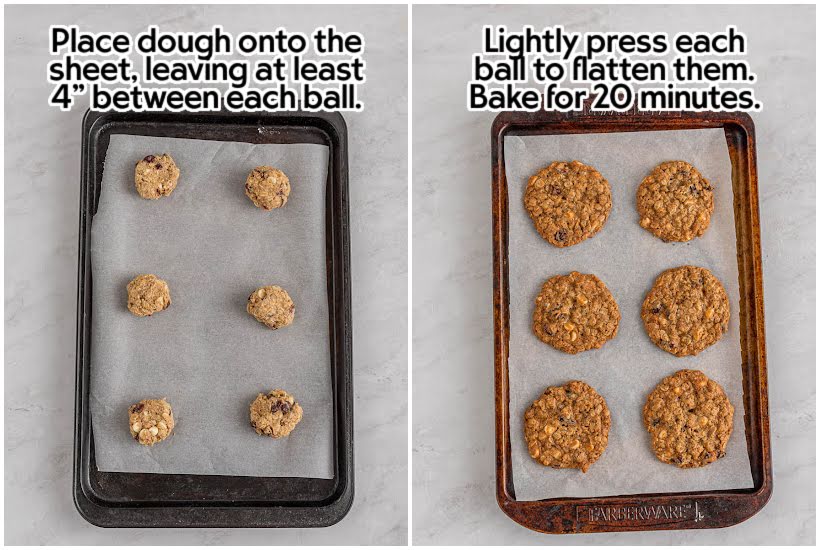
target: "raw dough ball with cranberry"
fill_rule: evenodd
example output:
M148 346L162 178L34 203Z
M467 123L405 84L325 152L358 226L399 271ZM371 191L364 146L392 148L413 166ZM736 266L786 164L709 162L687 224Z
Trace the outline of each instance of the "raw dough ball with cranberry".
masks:
M167 438L171 433L174 427L174 421L172 409L169 403L164 399L145 399L129 407L129 425L131 436L142 445L151 446Z
M171 194L176 188L180 172L172 157L166 153L159 155L148 155L136 164L135 173L135 184L137 191L142 198L154 200Z
M266 435L275 439L285 437L290 434L302 418L302 409L292 396L283 390L278 389L270 392L266 395L260 393L250 406L250 418L251 424L259 435Z
M248 175L245 186L245 193L256 206L265 210L269 210L282 207L286 204L290 191L290 184L288 176L278 169L268 166L258 166Z

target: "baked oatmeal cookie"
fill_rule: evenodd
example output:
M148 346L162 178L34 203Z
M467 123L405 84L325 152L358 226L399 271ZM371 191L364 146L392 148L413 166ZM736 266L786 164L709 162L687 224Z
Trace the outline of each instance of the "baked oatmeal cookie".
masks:
M265 210L269 210L281 207L285 205L288 199L291 188L288 176L281 171L269 166L260 166L253 169L246 179L245 190L246 194L256 206Z
M714 209L714 197L710 182L700 174L698 170L688 163L681 161L672 161L659 164L641 183L637 192L637 208L639 213L641 226L665 241L683 242L702 236L709 226L711 215Z
M609 215L612 205L611 193L609 183L597 170L578 161L570 162L554 162L530 178L524 196L524 204L538 232L545 240L558 247L567 247L578 243L596 234L604 225Z
M260 393L250 406L250 420L251 424L259 435L266 435L275 439L285 437L290 434L302 418L302 409L292 396L283 390L277 389L270 392L266 395Z
M719 340L728 329L730 314L728 297L721 283L708 269L689 265L666 270L658 276L643 303L641 313L645 329L651 340L660 348L676 356L696 355Z
M620 319L620 314L618 306L606 285L594 275L572 272L567 275L554 276L543 284L540 294L536 297L533 315L533 331L540 340L559 350L572 354L587 350L600 348L606 342L616 336Z
M680 370L662 381L648 397L642 414L647 431L651 434L653 450L659 460L683 468L702 467L724 456L727 444L732 432L734 410L721 386L698 370Z
M136 189L140 196L146 199L157 199L171 194L176 187L180 173L179 169L170 155L166 153L159 155L149 155L137 162L135 170L135 183Z
M524 418L524 433L530 456L542 464L554 468L575 468L585 472L602 454L608 445L608 436L611 424L610 412L603 397L587 384L581 381L571 381L565 385L550 387L526 410Z
M258 321L275 330L292 324L295 316L295 305L287 292L279 286L270 285L258 288L249 297L246 310Z
M129 407L129 428L132 437L141 444L151 446L167 438L171 433L174 427L174 419L172 409L169 403L164 399L145 399Z
M152 274L143 274L136 277L127 284L127 306L130 312L139 317L149 316L165 309L171 304L170 290L166 282Z

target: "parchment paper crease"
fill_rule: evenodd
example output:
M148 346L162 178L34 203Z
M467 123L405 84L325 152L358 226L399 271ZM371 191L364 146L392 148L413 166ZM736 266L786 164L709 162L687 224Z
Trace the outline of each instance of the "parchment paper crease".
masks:
M742 380L739 331L739 297L730 164L723 129L603 134L509 137L505 138L506 172L509 187L510 379L511 435L514 485L517 500L536 500L554 497L580 497L643 493L747 488L753 486L743 423ZM651 449L650 438L643 425L642 410L647 394L666 376L684 368L701 370L722 385L735 408L734 427L725 457L704 468L683 470L658 461ZM640 307L656 276L666 269L688 264L707 267L721 280L729 295L731 311L729 330L720 341L695 357L677 358L657 348L647 337L640 316ZM574 379L585 380L606 399L613 419L607 449L589 471L548 469L529 457L523 435L523 411L548 387ZM578 160L597 168L610 183L613 199L611 215L601 232L580 244L563 249L552 247L538 235L523 205L523 195L529 176L556 160ZM622 316L617 337L597 350L568 355L540 342L530 329L534 302L543 281L554 275L574 271L596 274L607 285L617 301ZM696 166L715 188L715 208L709 228L703 237L687 243L665 243L639 226L635 195L638 185L656 164L668 160L684 160Z
M93 219L91 242L93 284L91 376L91 407L97 467L103 471L333 478L332 405L325 256L325 189L328 166L328 147L317 145L254 144L113 134L107 153L99 209ZM304 418L288 438L277 440L257 435L249 424L249 405L258 393L281 387L295 396L304 410ZM146 397L166 397L174 409L177 426L169 439L148 449L135 443L128 433L127 406ZM154 201L139 198L133 184L135 163L145 155L170 152L182 172L173 195ZM253 319L245 310L248 295L257 287L273 283L286 289L296 304L295 324L273 332ZM287 173L293 189L285 207L269 212L256 208L244 194L245 177L256 165L272 165ZM146 318L135 317L126 310L126 283L140 273L152 273L169 282L172 302L170 308Z

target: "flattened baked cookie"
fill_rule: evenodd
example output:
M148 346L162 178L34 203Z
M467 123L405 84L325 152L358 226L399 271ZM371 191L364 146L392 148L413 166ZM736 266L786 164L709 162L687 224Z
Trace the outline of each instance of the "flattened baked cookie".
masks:
M174 419L171 405L164 399L145 399L129 407L129 427L131 436L141 444L151 446L167 438L171 433L174 427Z
M619 309L611 293L604 283L594 275L571 272L571 274L555 276L546 281L535 301L535 307L533 315L533 331L540 340L559 350L572 354L587 350L600 348L607 341L616 336L620 319Z
M135 170L135 186L140 196L146 199L157 199L161 197L170 195L176 188L180 172L171 156L166 153L161 155L149 155L137 162Z
M641 314L647 334L658 347L676 356L696 355L719 340L728 329L730 315L729 300L721 283L708 269L692 266L683 266L665 271L658 276L652 288L643 302Z
M608 435L611 424L610 412L603 397L587 384L580 381L572 381L563 386L549 387L527 410L524 417L524 433L530 455L542 464L554 468L577 468L584 472L601 456L608 444Z
M245 193L257 207L267 210L278 208L284 206L287 201L291 189L288 177L281 171L269 166L258 166L248 175L245 186Z
M127 308L136 316L144 317L165 309L171 304L170 290L166 282L152 274L144 274L136 277L127 284Z
M260 322L275 330L292 324L295 316L295 305L287 292L280 287L271 285L258 288L249 297L246 311Z
M643 411L644 423L652 438L652 447L659 460L683 468L702 467L724 456L727 444L732 432L734 409L720 385L696 370L681 370L662 381L648 397Z
M665 241L683 242L702 236L709 226L711 215L714 209L714 199L711 184L691 165L682 161L672 161L659 164L641 183L637 192L637 206L640 217L640 225Z
M565 247L579 243L600 231L607 219L612 206L610 186L606 179L595 169L578 161L570 162L554 162L530 178L524 196L524 204L539 234L554 246Z
M279 389L270 392L266 395L260 393L252 403L250 407L250 418L251 424L259 435L266 435L275 439L285 437L290 434L302 418L302 409L292 396L283 390Z

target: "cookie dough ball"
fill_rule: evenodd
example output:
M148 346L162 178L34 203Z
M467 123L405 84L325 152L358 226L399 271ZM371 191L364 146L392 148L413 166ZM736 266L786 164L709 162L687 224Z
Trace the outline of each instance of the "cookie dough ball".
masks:
M169 196L176 187L180 172L172 157L166 153L159 155L148 155L136 164L135 173L135 186L140 196L146 199L157 199L164 196Z
M258 166L248 175L245 186L245 193L257 207L267 210L283 207L286 203L290 192L290 187L289 178L281 171L269 166Z
M665 241L688 241L701 236L708 229L714 206L713 190L708 180L701 175L692 165L682 161L672 161L659 164L641 183L637 192L637 205L641 226Z
M642 414L647 431L651 434L653 450L659 460L683 468L702 467L724 456L727 444L732 432L734 410L721 386L698 370L682 370L663 380L648 397Z
M612 206L610 186L606 179L595 169L577 161L570 162L554 162L530 178L524 196L524 204L539 234L550 243L557 247L567 247L578 243L596 234L604 225L608 217Z
M144 274L138 276L128 283L127 288L127 308L135 315L141 317L148 316L165 309L171 304L170 290L166 282L152 274Z
M266 395L260 393L252 403L250 407L250 418L251 424L259 435L266 435L276 439L284 437L290 434L302 418L302 409L292 396L283 390L279 389L270 392Z
M602 347L604 343L616 336L620 319L620 314L618 306L606 285L594 275L574 272L567 275L552 277L543 284L540 294L536 298L533 316L533 331L540 340L559 350L572 354Z
M683 266L660 273L643 303L641 313L646 332L652 341L661 349L679 357L697 354L718 341L727 330L730 316L729 300L721 282L707 269L694 266Z
M530 456L542 464L554 468L574 468L586 472L592 464L600 458L607 446L611 421L610 412L603 397L587 384L580 381L572 381L563 386L550 387L526 410L524 418L524 434Z
M171 405L164 399L145 399L129 407L129 428L132 437L141 444L151 446L167 438L171 433L174 427L174 419Z
M272 285L259 288L250 295L247 304L247 312L260 322L275 330L292 324L295 314L295 306L289 294L282 287Z

